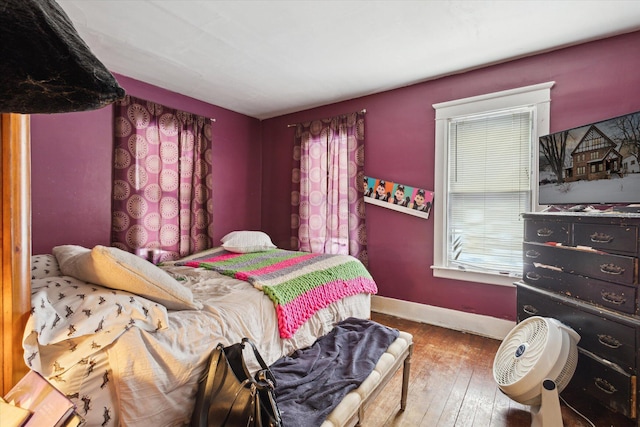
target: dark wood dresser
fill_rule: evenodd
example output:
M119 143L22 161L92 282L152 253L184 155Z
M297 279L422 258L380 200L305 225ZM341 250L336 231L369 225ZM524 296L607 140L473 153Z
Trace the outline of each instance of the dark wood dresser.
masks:
M580 334L578 366L568 389L589 395L610 409L638 421L638 384L640 328L638 297L638 259L640 252L640 214L618 213L562 213L524 213L523 278L517 285L518 322L533 315L556 318L571 327Z

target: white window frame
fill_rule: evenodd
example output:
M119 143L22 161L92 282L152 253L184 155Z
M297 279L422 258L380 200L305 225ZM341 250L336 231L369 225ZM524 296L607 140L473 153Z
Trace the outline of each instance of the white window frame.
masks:
M551 88L555 82L548 82L540 84L451 101L433 104L436 113L435 136L435 202L432 210L434 215L434 265L431 266L434 276L444 278L497 285L512 286L516 275L455 269L446 266L447 242L446 231L447 223L448 163L448 124L451 119L509 109L532 107L534 116L531 168L531 207L534 211L538 206L537 200L538 164L537 141L540 136L549 134L550 100Z

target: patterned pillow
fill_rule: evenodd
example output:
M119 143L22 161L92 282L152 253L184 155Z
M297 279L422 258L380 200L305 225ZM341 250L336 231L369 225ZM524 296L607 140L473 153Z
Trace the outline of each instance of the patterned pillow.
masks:
M62 275L58 262L55 256L51 254L43 254L41 255L33 255L31 258L31 278L32 280L50 277L54 277Z
M270 238L266 233L259 231L234 231L224 236L221 240L223 248L228 251L239 253L248 253L265 251L278 248L272 243Z
M48 345L92 335L95 345L106 346L131 327L137 327L147 331L154 331L164 329L168 326L167 310L164 306L131 293L109 289L68 276L34 279L36 291L32 292L32 318L31 326L38 334L38 344Z

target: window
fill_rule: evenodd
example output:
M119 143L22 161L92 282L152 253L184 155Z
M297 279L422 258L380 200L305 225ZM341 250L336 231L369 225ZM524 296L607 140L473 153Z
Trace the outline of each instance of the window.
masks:
M512 284L513 278L521 276L523 229L521 214L537 206L537 137L549 133L549 114L550 92L553 82L470 98L435 104L436 116L436 166L435 177L436 203L434 207L434 276L494 284Z

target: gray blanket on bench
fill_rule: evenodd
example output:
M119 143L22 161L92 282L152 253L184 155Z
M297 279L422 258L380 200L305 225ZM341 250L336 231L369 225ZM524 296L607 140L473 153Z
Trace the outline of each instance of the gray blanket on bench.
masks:
M310 347L295 352L290 356L279 359L270 367L277 381L276 391L276 400L281 414L284 427L294 427L303 426L308 427L319 426L340 402L346 394L355 389L370 375L381 356L398 336L398 331L368 320L353 318L349 318L337 324L330 333L320 338Z

